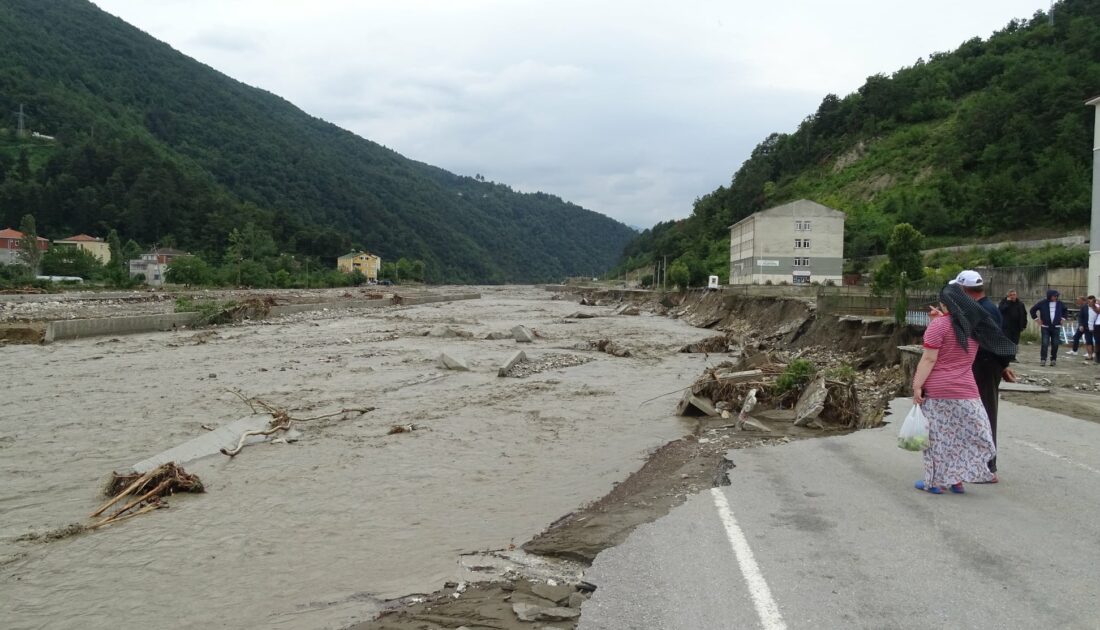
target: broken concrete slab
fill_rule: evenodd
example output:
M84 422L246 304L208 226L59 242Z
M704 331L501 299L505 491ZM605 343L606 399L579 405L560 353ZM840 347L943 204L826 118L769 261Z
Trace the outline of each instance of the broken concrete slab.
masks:
M813 380L800 397L795 406L795 415L794 426L805 427L818 418L824 409L825 403L828 396L828 390L824 377L818 377Z
M487 334L484 338L487 340L497 340L512 339L513 337L512 333L495 331Z
M138 462L130 467L134 472L143 473L169 462L174 462L182 466L203 457L218 454L222 448L232 449L236 447L240 437L245 431L259 431L268 429L272 416L268 414L257 414L238 419L204 434ZM287 437L277 434L271 436L254 435L245 440L245 446L266 441L272 437Z
M763 377L763 371L759 369L748 370L727 372L719 372L715 373L715 378L728 384L734 384L753 381Z
M526 354L522 351L516 351L498 370L498 377L506 377L508 373L516 364L527 361Z
M770 428L752 417L746 416L743 421L739 420L738 424L742 430L764 432L773 432Z
M517 342L524 343L529 343L533 342L535 337L533 332L525 326L517 325L511 329L512 334Z
M682 416L718 416L719 414L711 400L705 396L696 395L689 389L684 394L676 409L676 414Z
M451 356L446 353L441 353L438 358L438 364L443 368L458 371L470 371L468 365L462 360Z
M636 316L640 315L640 310L635 306L631 304L625 304L619 308L614 312L618 315L631 316Z
M1041 386L1022 383L1014 383L1002 381L999 387L1000 391L1024 392L1031 393L1049 393L1051 388Z
M600 317L600 315L592 313L587 313L578 311L565 317L568 319L586 319Z

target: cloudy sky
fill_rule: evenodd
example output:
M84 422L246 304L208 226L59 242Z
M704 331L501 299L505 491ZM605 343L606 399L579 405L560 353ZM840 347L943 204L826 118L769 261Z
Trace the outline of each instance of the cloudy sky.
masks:
M935 51L945 51L976 35L985 38L1015 17L1028 17L1050 4L1041 0L773 0L769 2L608 0L94 0L103 8L189 55L241 81L276 93L308 112L419 160L468 176L477 173L524 191L542 190L640 227L690 214L693 199L725 184L759 141L772 131L793 131L827 93L850 94L872 73L889 73Z

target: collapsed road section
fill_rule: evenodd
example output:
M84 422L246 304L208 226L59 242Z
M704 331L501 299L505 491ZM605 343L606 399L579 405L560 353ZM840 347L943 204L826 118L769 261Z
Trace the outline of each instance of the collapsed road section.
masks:
M917 331L876 322L856 325L849 322L818 323L810 304L794 299L722 300L711 294L679 295L664 303L636 293L586 294L578 302L588 310L571 313L567 321L588 321L601 316L649 314L674 317L709 327L719 333L680 346L679 353L705 359L693 384L640 399L639 408L656 407L690 421L688 434L653 451L642 466L603 497L561 517L517 549L511 547L477 555L496 559L467 581L455 582L432 594L417 594L391 601L376 619L353 627L357 630L411 630L415 628L576 628L584 603L599 586L585 581L584 571L600 552L623 542L636 527L660 518L698 492L729 483L730 451L852 431L881 425L886 402L901 389L902 370L890 359L899 343L907 343Z

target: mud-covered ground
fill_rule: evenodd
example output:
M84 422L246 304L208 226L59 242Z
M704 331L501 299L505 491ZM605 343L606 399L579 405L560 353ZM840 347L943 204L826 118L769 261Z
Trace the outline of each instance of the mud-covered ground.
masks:
M212 329L89 339L46 345L5 345L0 361L6 392L0 415L0 612L5 628L123 628L146 627L336 628L371 619L390 599L508 574L525 563L548 575L578 575L574 564L524 556L518 548L560 517L601 498L637 470L654 450L693 431L694 423L673 416L674 398L639 407L639 401L689 384L709 365L726 357L676 353L677 348L707 335L683 322L654 315L612 316L612 307L579 307L571 300L552 301L540 288L482 288L482 300L353 311L337 310ZM103 501L98 491L108 474L250 412L230 388L286 408L300 418L357 406L377 410L302 424L299 443L251 445L233 460L218 455L187 465L206 485L206 494L171 497L170 507L101 530L43 543L19 538L82 522ZM587 362L515 378L497 377L497 367L520 347L532 357L582 355ZM539 334L533 345L483 337L520 323ZM629 358L575 347L606 338L632 351ZM467 361L470 372L447 371L436 364L441 351ZM432 337L421 334L441 326L472 336ZM602 317L567 321L578 309ZM414 425L414 431L389 435L392 425ZM484 550L502 550L475 563L469 559Z
M1083 356L1070 356L1067 352L1071 349L1065 345L1060 346L1056 367L1040 366L1039 344L1021 344L1017 362L1012 366L1022 382L1050 388L1050 393L1002 392L1002 398L1017 404L1025 405L1095 422L1100 422L1100 364L1085 361ZM1083 345L1079 352L1084 355Z

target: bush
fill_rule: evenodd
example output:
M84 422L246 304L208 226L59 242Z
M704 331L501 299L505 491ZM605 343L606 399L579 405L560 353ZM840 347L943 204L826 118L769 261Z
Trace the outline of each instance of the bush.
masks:
M166 281L173 284L202 285L212 284L214 277L213 269L203 260L196 256L182 256L175 259L169 264L166 274Z
M74 276L89 279L100 274L103 270L103 266L97 257L87 251L74 247L67 247L57 246L42 254L41 267L43 275L64 276Z
M34 276L29 267L19 264L13 264L9 265L0 265L0 286L4 286L8 287L25 285L34 281Z
M805 386L816 373L813 363L805 359L794 359L787 367L784 371L778 378L776 382L776 391L781 394L795 389L799 389Z
M195 301L188 297L178 297L175 303L175 312L180 313L191 312L198 313L199 317L195 323L199 325L207 325L214 321L222 312L236 306L236 302L230 301L220 303L215 300L209 300Z
M837 366L826 369L823 374L826 378L846 383L850 383L854 381L856 377L856 370L850 365L845 363Z

